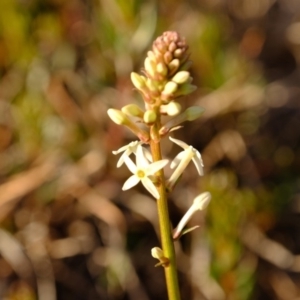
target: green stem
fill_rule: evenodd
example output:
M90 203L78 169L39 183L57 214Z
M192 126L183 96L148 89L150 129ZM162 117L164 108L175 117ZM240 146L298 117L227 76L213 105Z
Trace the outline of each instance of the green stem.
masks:
M169 264L164 267L168 294L168 300L180 300L180 295L177 275L176 260L174 245L172 237L171 230L168 208L168 201L166 191L166 187L164 173L162 168L156 175L159 176L161 184L159 185L158 189L160 197L157 201L158 214L159 218L160 231L161 237L162 249L165 257L169 259ZM162 159L160 144L160 142L156 142L152 138L150 143L153 161L157 161ZM158 133L159 125L158 121L153 130Z

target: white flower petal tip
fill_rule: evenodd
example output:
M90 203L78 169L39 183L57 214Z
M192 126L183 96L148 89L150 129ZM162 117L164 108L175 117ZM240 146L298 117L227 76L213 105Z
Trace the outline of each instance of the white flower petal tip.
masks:
M195 209L200 210L204 210L209 204L211 200L211 194L209 192L205 192L203 193L202 193L195 198L193 202L193 205L195 205Z
M189 145L182 141L171 137L170 135L169 138L169 139L176 144L184 149L188 148L189 146Z

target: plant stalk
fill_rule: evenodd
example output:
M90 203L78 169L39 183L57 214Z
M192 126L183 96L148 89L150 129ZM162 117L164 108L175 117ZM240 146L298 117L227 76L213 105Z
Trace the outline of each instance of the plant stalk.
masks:
M164 173L163 168L156 173L159 178L160 184L158 188L159 193L160 197L157 201L157 205L159 220L160 231L162 247L163 252L165 257L169 259L169 264L164 267L168 294L168 300L180 300L180 294L177 273L175 252L170 223L168 207L168 203ZM162 159L160 143L155 141L152 138L150 144L153 160L153 161L157 161ZM159 132L159 127L160 122L158 121L154 126L153 131Z

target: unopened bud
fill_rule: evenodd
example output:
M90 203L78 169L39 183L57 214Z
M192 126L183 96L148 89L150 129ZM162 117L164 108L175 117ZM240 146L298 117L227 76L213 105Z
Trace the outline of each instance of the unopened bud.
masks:
M145 77L138 74L134 72L132 72L131 75L131 80L134 86L139 90L143 90L145 86Z
M152 61L155 61L156 57L154 52L153 51L149 51L148 50L147 55Z
M150 78L148 78L146 84L148 88L148 90L152 93L157 93L159 92L159 88L157 84Z
M125 125L129 122L130 122L126 116L122 111L115 109L108 109L107 113L113 122L119 125Z
M170 81L168 82L167 82L165 86L163 92L162 90L162 94L167 95L171 95L177 91L178 87L177 83L173 82L174 81Z
M148 75L154 78L155 76L155 65L154 61L153 61L148 57L147 56L144 62L144 66L146 71Z
M180 65L180 63L179 59L173 59L168 65L170 71L170 75L171 75L175 74L178 69Z
M172 52L175 50L176 50L177 47L175 42L171 42L168 48L169 51Z
M152 257L156 258L157 259L162 259L160 258L164 257L162 249L158 247L155 247L151 249L151 253Z
M190 77L190 73L187 71L180 71L176 73L172 79L172 81L178 84L182 84L188 81L189 77Z
M161 62L159 63L158 63L156 67L156 71L160 74L164 76L167 75L168 71L168 69L166 65L162 62Z
M181 105L177 102L173 101L165 105L161 105L160 110L160 111L162 114L166 114L170 116L174 116L178 115L181 111Z
M129 119L127 117L122 111L115 109L109 109L107 112L112 121L119 125L123 125L130 129L141 141L145 143L149 142L150 136L149 138L149 133L144 130L143 130L140 128L134 123Z
M168 51L164 54L164 60L166 64L168 64L172 61L172 57L173 58L171 53Z
M147 110L144 114L143 118L145 123L147 124L151 124L155 123L156 119L157 119L157 115L155 111L153 110Z
M151 249L151 253L152 257L153 257L159 260L161 262L155 265L156 267L158 266L162 266L166 267L169 263L169 259L164 256L162 249L160 249L159 247L155 247Z
M181 57L183 53L183 49L179 48L177 49L173 52L174 56L174 57L179 58Z
M144 113L140 107L135 104L130 104L125 106L121 109L122 111L122 112L129 116L137 117L142 118L143 118Z

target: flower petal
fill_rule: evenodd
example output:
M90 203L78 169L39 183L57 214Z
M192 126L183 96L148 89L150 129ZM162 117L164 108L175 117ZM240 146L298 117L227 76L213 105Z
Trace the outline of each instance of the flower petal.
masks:
M185 151L181 151L183 152L178 153L176 157L173 160L170 165L171 170L172 169L176 167L184 157L185 155Z
M127 158L130 154L128 149L127 150L126 149L120 157L117 163L117 168L121 167L124 163L124 159L126 155Z
M124 161L130 171L134 174L136 173L137 167L133 162L128 156L124 156Z
M176 144L184 149L188 148L189 146L189 145L182 141L171 137L169 137L170 140Z
M169 160L165 159L161 160L160 160L153 163L149 164L145 170L145 172L146 176L153 175L159 170L161 169L168 164Z
M144 157L146 157L149 162L153 162L153 160L152 155L150 151L144 147L142 147L143 151Z
M137 184L140 180L137 176L133 175L129 177L124 184L122 188L122 190L127 190L131 188Z
M140 145L137 146L136 157L136 164L138 168L146 168L149 164L148 160L147 159L144 155L143 149L144 148Z
M148 191L148 192L152 194L152 195L155 199L159 199L160 196L158 191L156 187L152 181L147 177L145 177L145 178L141 180L141 181L144 186Z
M111 152L115 155L116 155L124 151L128 148L128 145L126 145L122 147L117 150Z
M124 157L126 156L130 156L133 152L135 155L137 148L137 146L142 144L142 142L140 141L132 141L134 142L130 142L129 144L122 147L115 151L112 151L113 154L116 155L122 152L123 152L122 156L119 159L117 163L117 168L121 167L122 166L124 162Z
M205 192L203 193L202 193L195 198L192 205L195 210L203 210L207 207L210 202L211 198L211 194L209 192Z
M192 160L197 170L199 175L202 176L204 173L203 168L204 164L203 166L203 161L201 157L201 155L197 150L195 151L194 152L194 158L193 156Z

